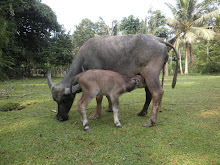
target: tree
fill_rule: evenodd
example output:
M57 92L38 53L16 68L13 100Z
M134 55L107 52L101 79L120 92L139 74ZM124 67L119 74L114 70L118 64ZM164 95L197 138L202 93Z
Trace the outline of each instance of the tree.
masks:
M10 5L11 7L11 11L13 11L13 15L6 13L5 18L7 22L7 25L5 30L5 34L7 34L8 43L3 46L1 50L2 50L2 58L7 59L12 63L16 65L13 66L13 70L10 70L6 67L1 69L10 76L29 76L32 65L34 65L36 61L47 62L45 56L41 56L42 50L48 46L48 41L50 37L52 32L60 31L60 26L57 21L56 15L47 5L43 4L38 0L19 0L15 1L11 0L2 0L0 3L1 6L5 6Z
M165 26L166 24L166 20L164 15L160 10L152 11L150 8L149 13L150 15L148 19L149 19L148 24L148 33L150 33L161 38L167 38L168 36L168 30Z
M204 40L197 40L197 42L195 44L195 49L194 51L196 55L199 54L199 56L195 56L195 62L196 64L194 68L192 68L196 70L195 71L202 73L209 73L220 72L220 46L219 48L220 42L220 35L216 35L214 39L208 42ZM216 20L214 27L213 25L213 30L218 34L220 34L220 16L218 16Z
M95 34L99 36L105 35L109 35L109 29L107 25L106 25L104 21L100 16L99 19L95 24Z
M0 23L1 21L0 28L0 73L1 77L0 79L7 77L3 70L3 68L12 69L12 67L14 64L6 57L4 57L2 53L5 46L6 47L8 45L9 39L10 38L9 34L10 34L8 30L7 32L8 22L6 18L8 16L12 17L14 16L14 12L11 4L6 4L0 3L1 4L0 9Z
M167 20L167 24L173 28L175 29L176 33L175 40L176 38L176 46L178 47L177 42L179 40L184 40L185 46L185 74L188 74L188 70L189 58L193 58L192 55L192 44L197 38L201 37L206 40L208 41L214 38L215 33L212 29L208 28L208 26L206 23L207 20L211 20L212 19L219 14L219 10L214 10L208 11L207 8L211 4L212 0L205 0L202 2L198 4L196 0L176 0L177 5L175 7L167 2L166 4L171 10L174 16L174 19L171 19Z
M95 25L91 20L87 19L83 19L79 25L75 27L77 28L76 29L73 34L73 46L74 48L73 53L76 54L81 46L82 46L83 43L89 39L95 36L95 31L96 33L95 26Z
M49 60L50 64L54 65L55 66L59 66L68 65L72 62L73 56L73 49L72 40L70 35L65 33L65 30L63 30L59 33L55 33L57 34L52 38L49 41L49 45L45 52L42 54L49 54Z
M109 30L109 35L116 36L114 35L118 35L119 29L119 22L117 20L113 20L112 23L111 29L110 27Z
M138 18L136 18L132 15L131 15L126 18L125 16L121 22L119 30L120 29L122 33L123 34L138 34L140 31L140 22Z

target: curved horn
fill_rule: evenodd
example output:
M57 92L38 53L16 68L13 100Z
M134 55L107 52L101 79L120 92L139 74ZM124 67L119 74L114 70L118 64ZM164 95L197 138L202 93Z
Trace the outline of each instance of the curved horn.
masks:
M52 89L54 86L52 82L51 75L51 68L50 66L48 73L48 85L51 91L52 91Z

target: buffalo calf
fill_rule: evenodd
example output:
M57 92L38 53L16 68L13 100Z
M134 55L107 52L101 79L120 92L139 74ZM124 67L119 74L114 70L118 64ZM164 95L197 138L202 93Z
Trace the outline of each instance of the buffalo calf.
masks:
M108 70L88 70L75 76L73 80L73 84L77 82L78 84L72 87L71 91L74 93L75 92L81 88L82 90L82 96L78 102L77 104L81 117L84 129L86 131L90 130L87 117L86 114L86 108L90 102L94 97L103 97L103 95L107 96L110 100L112 104L113 114L114 118L114 122L117 128L122 128L121 124L119 120L119 112L118 114L119 106L119 96L126 92L130 92L136 88L142 88L146 86L145 83L143 76L137 75L131 78L129 78L120 74L119 73Z

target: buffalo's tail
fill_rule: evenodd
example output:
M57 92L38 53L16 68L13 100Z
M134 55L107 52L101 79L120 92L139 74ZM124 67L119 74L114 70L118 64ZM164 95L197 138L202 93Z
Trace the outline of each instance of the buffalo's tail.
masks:
M172 88L174 88L176 84L177 79L178 67L178 54L176 50L173 45L164 41L160 39L159 41L165 44L167 44L165 45L171 47L174 51L176 55L176 66L174 75L172 84Z

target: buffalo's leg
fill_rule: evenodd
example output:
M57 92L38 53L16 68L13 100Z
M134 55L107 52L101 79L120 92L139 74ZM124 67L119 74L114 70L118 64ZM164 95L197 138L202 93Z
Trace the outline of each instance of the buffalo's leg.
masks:
M138 114L138 116L145 116L147 114L148 110L148 108L152 99L152 96L148 88L146 86L145 90L146 94L146 100L143 108Z
M118 128L122 128L122 126L119 119L119 104L118 97L120 96L114 96L116 97L111 97L112 107L113 111L114 123L117 129Z
M100 96L96 96L96 100L97 104L96 110L89 118L90 120L94 120L100 117L101 115L101 106L103 97L101 94Z
M153 103L151 115L149 119L143 126L144 127L151 127L155 124L157 120L157 116L158 112L161 102L163 94L163 89L161 85L160 84L159 77L160 69L162 68L157 67L159 68L154 68L154 71L149 71L145 70L142 74L144 77L146 81L148 88L152 95Z
M89 125L86 113L86 108L89 103L89 102L93 99L85 95L84 94L78 102L78 107L80 114L83 125L85 131L90 131Z
M113 112L111 98L110 100L109 96L106 96L108 100L109 105L107 110L105 111L108 112Z

